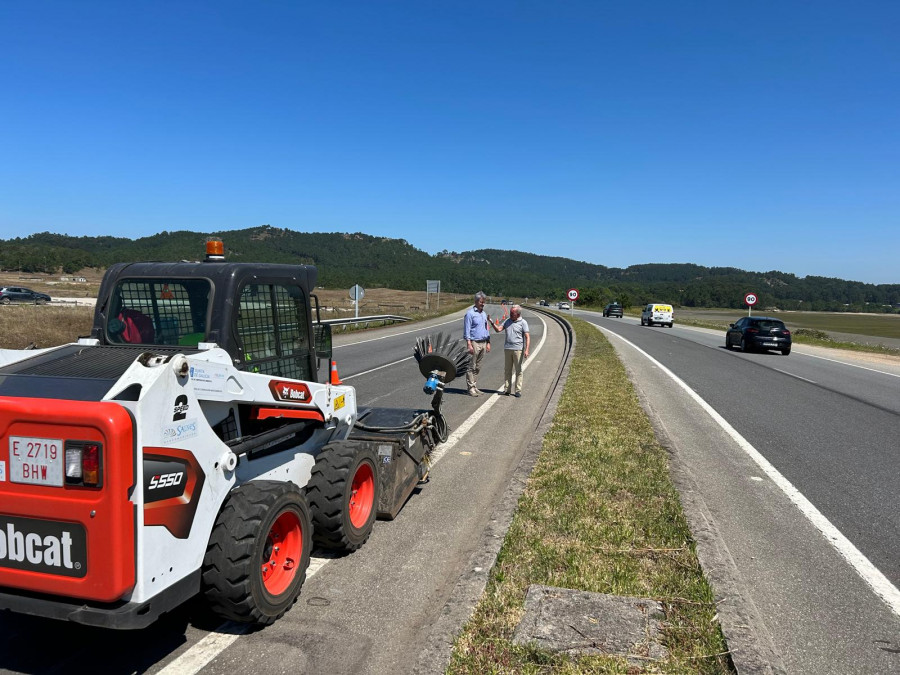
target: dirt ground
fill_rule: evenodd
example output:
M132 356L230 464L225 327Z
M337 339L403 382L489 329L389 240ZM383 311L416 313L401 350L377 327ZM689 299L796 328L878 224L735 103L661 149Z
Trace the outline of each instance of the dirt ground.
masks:
M0 271L0 286L10 285L23 287L48 294L54 297L75 298L96 297L102 276L102 272L95 270L86 269L71 275L52 275L29 274L16 271ZM87 281L62 281L63 276L69 279L84 277Z

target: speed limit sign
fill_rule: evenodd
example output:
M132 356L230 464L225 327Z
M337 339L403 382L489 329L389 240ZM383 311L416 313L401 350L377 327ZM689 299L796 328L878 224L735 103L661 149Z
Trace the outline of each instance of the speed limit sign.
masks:
M567 295L568 299L574 302L578 299L579 295L578 290L573 288L567 291Z
M748 306L754 306L757 302L757 296L753 293L747 293L744 298L745 302Z

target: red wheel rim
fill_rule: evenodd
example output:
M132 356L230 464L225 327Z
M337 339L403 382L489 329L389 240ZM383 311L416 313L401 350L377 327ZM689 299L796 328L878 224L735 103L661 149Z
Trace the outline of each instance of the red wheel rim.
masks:
M261 571L263 584L267 592L273 595L278 595L284 592L291 584L294 579L303 551L303 533L300 519L296 513L290 510L282 513L272 525L268 534L262 557Z
M350 521L354 528L362 528L367 522L372 511L375 491L374 472L369 462L364 462L357 469L352 481L348 507Z

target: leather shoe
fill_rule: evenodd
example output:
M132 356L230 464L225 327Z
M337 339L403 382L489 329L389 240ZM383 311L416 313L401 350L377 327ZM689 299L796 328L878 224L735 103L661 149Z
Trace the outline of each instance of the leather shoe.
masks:
M516 394L515 392L515 397L517 398L521 398L522 395L521 392L517 392Z

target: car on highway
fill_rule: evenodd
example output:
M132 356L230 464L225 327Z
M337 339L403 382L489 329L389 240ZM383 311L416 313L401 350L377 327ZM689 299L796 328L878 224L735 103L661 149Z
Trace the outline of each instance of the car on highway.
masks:
M545 300L540 300L538 304L539 306L543 306L545 307L549 306L549 303Z
M558 309L563 310L570 310L571 308L569 303L565 302L559 302L557 305Z
M673 308L670 304L650 303L643 308L641 315L641 325L653 326L654 324L658 324L662 326L667 326L671 328L673 324Z
M623 318L623 307L616 302L614 302L606 305L603 311L603 317L614 317Z
M762 316L747 316L731 324L726 334L725 347L730 350L734 347L740 347L742 352L756 351L779 350L784 355L790 354L792 346L792 337L790 331L780 319Z
M0 287L0 304L7 305L11 303L23 303L44 304L50 302L51 299L49 295L31 290L24 287L8 286Z

